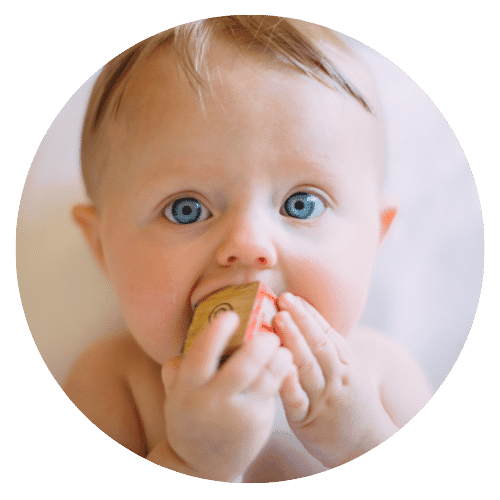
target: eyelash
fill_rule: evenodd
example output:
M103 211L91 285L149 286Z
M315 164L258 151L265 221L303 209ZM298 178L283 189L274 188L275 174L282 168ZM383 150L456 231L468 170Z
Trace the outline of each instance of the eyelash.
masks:
M186 225L204 221L210 218L212 214L197 198L189 196L178 198L167 204L162 213L169 220L175 224ZM303 191L298 191L287 198L280 209L280 214L293 218L301 220L313 219L322 214L326 209L326 205L319 195ZM194 220L192 220L194 214Z

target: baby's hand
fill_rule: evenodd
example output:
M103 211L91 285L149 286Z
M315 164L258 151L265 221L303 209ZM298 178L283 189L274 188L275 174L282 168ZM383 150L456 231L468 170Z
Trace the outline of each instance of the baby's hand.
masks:
M275 318L275 326L284 346L291 351L297 370L287 377L280 392L289 425L306 449L326 467L334 467L355 458L374 447L398 430L382 406L375 383L361 367L356 365L346 342L313 307L302 299L288 293L281 296L279 301L280 311Z
M167 438L171 448L197 476L217 480L230 481L242 474L257 455L270 435L276 411L276 398L285 377L293 369L292 356L288 350L280 346L279 338L273 334L261 334L245 343L218 369L220 358L227 342L236 329L239 319L236 313L230 312L218 316L214 322L209 324L186 356L174 358L164 365L162 375L166 393L165 411Z

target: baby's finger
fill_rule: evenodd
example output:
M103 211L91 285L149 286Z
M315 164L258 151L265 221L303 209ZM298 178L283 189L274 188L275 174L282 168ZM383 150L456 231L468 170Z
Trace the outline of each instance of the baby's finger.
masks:
M262 398L266 399L271 397L278 393L283 383L284 379L287 375L294 367L291 353L285 348L279 346L269 361L263 368L258 376L243 392L252 392Z
M350 351L345 338L332 328L326 320L313 306L303 299L298 297L304 306L315 319L323 330L326 336L330 338L336 347L340 361L344 364L348 364L350 360Z
M325 379L322 369L297 324L296 324L288 311L280 311L274 318L275 328L282 342L283 346L289 349L292 354L294 362L297 367L300 383L310 398L322 392L325 386Z
M218 315L214 321L209 323L197 339L192 348L184 358L179 370L179 381L192 386L198 386L203 385L209 381L217 371L220 359L229 340L236 330L239 323L239 317L237 313L230 311Z
M318 363L326 380L331 380L335 373L339 373L340 365L339 356L335 345L330 338L326 334L314 316L306 309L305 304L299 297L295 297L288 293L280 297L279 308L286 309L302 334L314 357Z
M310 405L308 396L300 384L297 369L294 365L286 376L280 390L280 394L285 412L288 421L293 422L299 422L303 420L307 417Z
M259 376L268 362L270 361L279 347L279 339L275 334L267 333L261 333L244 343L224 364L217 374L213 381L214 384L220 384L228 393L233 393L245 391Z

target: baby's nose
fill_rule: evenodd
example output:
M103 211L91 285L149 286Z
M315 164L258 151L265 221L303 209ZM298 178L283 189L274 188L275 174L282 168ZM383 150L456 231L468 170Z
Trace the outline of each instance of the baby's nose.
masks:
M260 268L268 268L274 266L277 261L277 250L271 236L265 228L259 224L250 224L229 229L229 235L218 250L217 259L220 265L234 265L238 264Z

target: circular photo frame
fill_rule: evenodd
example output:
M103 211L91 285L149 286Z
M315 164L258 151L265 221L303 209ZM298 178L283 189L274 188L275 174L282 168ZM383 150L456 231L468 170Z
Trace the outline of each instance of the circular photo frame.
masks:
M390 341L402 346L421 368L433 393L439 388L455 363L468 336L477 307L482 282L484 258L484 237L481 210L474 180L466 158L452 130L427 95L397 67L363 44L342 35L342 39L370 71L376 83L382 104L387 136L387 173L383 191L398 200L398 212L381 248L373 268L371 286L360 322L385 333ZM19 211L17 245L18 279L24 311L37 348L56 381L63 387L73 365L83 351L127 325L112 285L101 273L71 217L73 205L88 202L80 173L80 135L86 107L99 71L78 90L59 114L42 141L27 178ZM279 409L275 431L280 437L290 431L283 409ZM287 446L295 446L306 453L293 436L285 441Z

